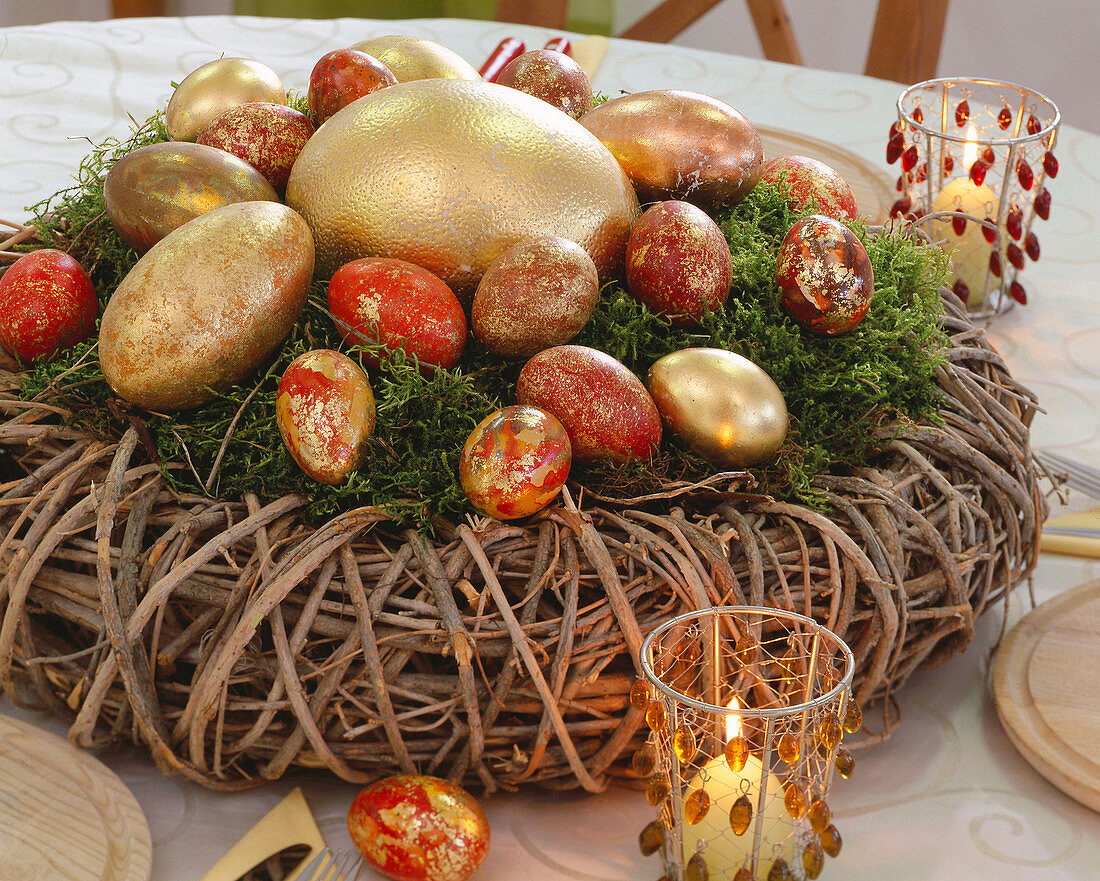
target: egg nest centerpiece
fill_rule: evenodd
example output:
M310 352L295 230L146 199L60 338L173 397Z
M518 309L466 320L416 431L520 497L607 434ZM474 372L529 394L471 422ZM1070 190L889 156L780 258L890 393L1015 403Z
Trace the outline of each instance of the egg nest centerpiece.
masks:
M874 270L874 300L859 327L833 340L807 334L784 312L774 274L780 244L799 217L782 186L761 183L735 207L714 213L734 259L730 299L695 326L680 327L638 303L618 277L604 279L593 314L573 343L605 351L641 377L657 359L687 347L737 351L765 369L785 396L791 427L775 455L749 471L723 472L669 436L649 461L574 468L560 501L513 523L477 516L458 481L458 459L468 435L487 414L513 403L520 366L471 343L454 367L426 370L401 352L377 365L371 346L348 349L326 305L326 282L315 280L290 334L250 378L195 408L173 413L135 407L111 392L90 341L52 362L0 373L1 493L0 679L13 700L35 700L72 719L70 738L86 747L131 738L146 744L160 767L217 788L240 788L278 777L293 766L322 767L360 783L396 772L433 774L485 788L600 788L634 774L622 760L642 741L642 714L627 700L643 635L670 616L706 605L773 605L814 616L853 646L859 703L890 695L918 666L945 661L970 641L975 619L1031 571L1045 508L1027 435L1036 400L1018 385L951 295L942 295L943 258L915 238L852 225ZM316 349L344 350L369 373L378 419L358 468L341 484L318 484L299 469L281 439L275 413L279 376L297 357ZM119 157L166 137L156 117L125 143L105 143L84 160L77 186L37 208L38 245L68 250L89 269L103 306L138 259L104 218L102 179Z

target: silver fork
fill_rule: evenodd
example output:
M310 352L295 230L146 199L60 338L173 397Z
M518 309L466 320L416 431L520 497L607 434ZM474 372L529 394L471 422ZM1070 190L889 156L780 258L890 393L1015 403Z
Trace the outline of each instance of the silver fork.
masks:
M363 863L363 855L355 851L332 851L328 846L319 852L312 859L297 876L297 881L355 881L359 874Z
M1037 451L1035 454L1037 459L1052 472L1066 477L1067 485L1096 499L1100 499L1100 470L1088 465L1049 451Z

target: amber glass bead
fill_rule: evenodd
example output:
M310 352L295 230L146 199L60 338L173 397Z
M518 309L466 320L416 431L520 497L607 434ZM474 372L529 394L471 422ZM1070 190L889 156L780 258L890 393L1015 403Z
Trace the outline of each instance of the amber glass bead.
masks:
M831 823L831 811L826 802L821 798L816 798L810 804L807 810L807 818L814 831L820 833Z
M671 797L671 790L667 777L660 775L655 775L648 780L646 787L646 797L649 804L655 807L660 805Z
M1007 257L1010 263L1018 270L1024 269L1024 253L1015 242L1009 242L1006 251Z
M659 850L663 846L665 839L665 834L664 827L660 820L654 820L647 824L639 835L639 845L641 852L644 856L650 856Z
M792 732L787 731L779 738L776 749L779 756L783 761L789 764L796 763L800 757L800 750L798 740Z
M824 857L821 845L817 840L812 840L803 851L802 856L802 861L805 874L807 879L817 879L820 875L823 869L824 863Z
M902 169L905 171L911 171L916 165L918 157L918 152L915 145L910 145L902 155Z
M830 824L820 835L821 843L823 849L826 854L833 858L837 857L841 850L843 842L839 832L834 824Z
M1012 119L1012 114L1010 110L1007 106L1004 106L999 113L997 119L997 123L1001 130L1006 130L1011 125Z
M1038 240L1034 233L1029 231L1025 237L1024 242L1024 250L1028 257L1033 261L1037 261L1040 256L1040 249Z
M862 711L858 703L853 699L849 697L843 721L843 726L845 731L850 734L859 731L863 723L863 716Z
M741 795L735 802L730 811L729 821L732 831L738 836L743 835L748 828L752 820L753 814L753 807L751 802L745 795Z
M922 107L918 106L913 109L912 116L913 120L919 124L923 123L923 112Z
M646 777L650 776L653 772L656 766L657 757L655 748L652 744L646 743L634 753L632 760L632 768L639 776Z
M749 754L749 745L746 739L740 735L736 735L727 742L724 752L726 762L732 771L737 772L741 771L746 765Z
M967 304L969 301L970 293L969 286L959 278L954 283L952 287L953 292L959 297L963 304ZM824 748L824 744L819 742L819 752L823 757L827 757L829 751Z
M835 713L828 713L821 720L819 724L818 734L829 751L834 750L839 744L843 736L843 728L840 720Z
M757 649L757 642L754 636L750 633L745 633L736 641L734 649L734 656L737 662L743 667L747 667L753 664L756 659Z
M1037 135L1041 129L1041 125L1037 118L1032 114L1029 115L1026 125L1026 129L1029 135Z
M1047 151L1044 155L1043 160L1043 168L1048 177L1054 178L1056 177L1059 169L1059 162L1051 151Z
M1001 257L999 252L995 250L990 254L989 267L990 272L995 276L999 278L1001 277L1003 271Z
M996 161L994 152L992 146L987 145L982 149L981 158L987 165L993 165Z
M767 875L767 881L795 881L795 877L792 872L789 865L783 857L779 857L773 863Z
M678 727L675 732L673 738L673 747L680 761L686 764L692 762L697 750L697 745L695 736L690 728L686 724Z
M802 817L807 812L807 795L805 787L797 783L792 783L787 788L784 797L785 806L788 814L796 820Z
M951 220L953 230L957 236L961 236L965 233L967 222L966 217L954 216Z
M709 794L701 788L691 792L684 802L684 818L688 824L693 825L698 823L706 816L711 806L711 800Z
M854 771L855 763L855 759L851 752L845 747L840 747L837 752L834 765L838 774L844 779L848 779Z
M981 186L985 179L988 166L983 160L977 158L971 166L969 172L969 177L975 186Z
M1041 219L1045 220L1049 219L1051 203L1051 197L1049 192L1044 186L1035 197L1034 208L1035 212Z
M1021 159L1017 164L1016 169L1018 179L1020 184L1024 190L1030 190L1034 183L1034 174L1030 166L1026 161Z
M647 709L649 702L649 687L646 681L642 679L637 679L631 687L629 695L630 704L635 708L643 711Z
M686 866L684 875L685 881L708 881L709 877L709 869L701 853L696 852L689 860Z
M1018 281L1014 280L1010 285L1009 292L1010 296L1017 302L1023 305L1027 305L1027 300L1026 291Z
M750 868L743 866L737 870L732 881L754 881L754 876Z
M667 724L667 714L663 703L659 701L655 701L650 704L646 711L645 716L646 722L652 731L659 732L665 728Z
M955 110L955 119L957 126L962 127L970 120L970 108L967 100L963 99L957 106Z

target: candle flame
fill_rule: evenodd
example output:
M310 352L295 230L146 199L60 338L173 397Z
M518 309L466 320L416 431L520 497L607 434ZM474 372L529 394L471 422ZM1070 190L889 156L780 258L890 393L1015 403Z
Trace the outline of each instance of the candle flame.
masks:
M977 136L977 128L972 122L967 129L967 140L964 148L963 161L963 167L967 169L976 161L978 155Z
M733 697L731 701L726 707L732 711L726 718L726 737L727 743L731 738L742 735L742 724L740 714L736 712L740 706L737 698Z

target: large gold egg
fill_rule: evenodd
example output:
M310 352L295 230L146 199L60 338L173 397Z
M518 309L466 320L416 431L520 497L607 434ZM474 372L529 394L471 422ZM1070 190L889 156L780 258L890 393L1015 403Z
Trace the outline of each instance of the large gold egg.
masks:
M433 78L450 78L474 81L481 81L482 77L472 65L452 50L436 42L407 35L385 35L358 42L349 47L375 57L389 68L399 82Z
M203 65L188 74L175 90L168 104L165 120L169 137L176 141L194 141L209 124L225 110L250 102L286 104L286 92L278 75L268 66L253 60L241 58L221 58Z
M632 187L612 155L590 132L546 102L501 85L450 79L430 79L398 84L369 94L333 115L307 143L294 166L285 199L309 221L317 244L318 274L328 277L342 264L364 256L403 258L440 276L467 304L486 268L505 251L522 240L555 235L578 243L591 256L603 281L618 271L639 206Z
M741 468L769 458L784 441L788 424L788 413L782 393L768 374L753 362L735 353L715 348L689 348L666 355L653 364L647 376L647 386L665 423L698 455L721 466Z
M758 132L742 114L725 103L705 95L683 90L659 90L637 93L610 100L584 115L579 121L605 144L626 170L643 202L680 198L707 207L737 203L759 182L764 150Z
M278 196L267 180L252 165L221 149L188 142L163 142L142 147L124 156L113 165L104 182L104 196L108 215L121 238L138 253L143 253L169 233L196 217L228 204L247 201L278 201Z
M312 277L314 251L311 232L300 216L279 202L240 202L206 213L169 234L140 259L112 295L102 316L99 339L99 358L105 378L118 395L153 411L170 411L197 406L249 376L286 338L304 305Z

